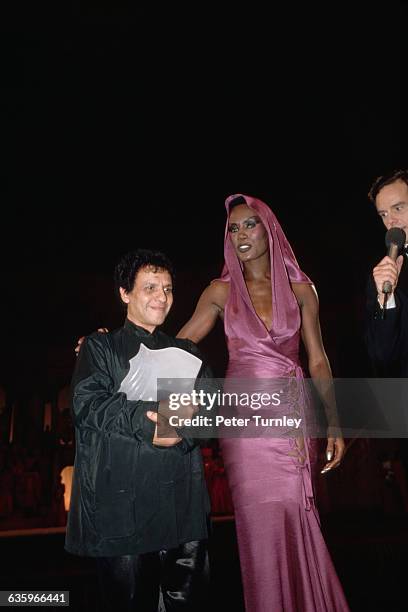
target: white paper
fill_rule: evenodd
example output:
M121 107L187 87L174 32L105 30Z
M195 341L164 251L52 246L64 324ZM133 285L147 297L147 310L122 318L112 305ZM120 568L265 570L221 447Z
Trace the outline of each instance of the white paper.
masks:
M193 390L195 381L202 364L201 360L187 351L174 347L152 350L141 344L138 352L130 361L130 370L122 381L118 391L126 393L127 400L157 401L159 396L163 400L163 394L178 393L189 393ZM160 388L157 379L166 379L160 381Z

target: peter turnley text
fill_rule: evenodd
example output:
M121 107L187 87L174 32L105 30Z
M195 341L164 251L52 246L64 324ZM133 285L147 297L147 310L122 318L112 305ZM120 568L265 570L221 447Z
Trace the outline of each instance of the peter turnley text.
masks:
M253 415L247 418L235 417L226 418L220 415L213 417L198 415L190 419L178 417L176 414L169 418L169 425L176 428L189 427L210 427L214 426L233 427L247 427L251 423L255 423L256 426L267 427L293 427L297 430L300 426L303 419L297 418L292 418L285 415L279 418L268 418L257 415Z

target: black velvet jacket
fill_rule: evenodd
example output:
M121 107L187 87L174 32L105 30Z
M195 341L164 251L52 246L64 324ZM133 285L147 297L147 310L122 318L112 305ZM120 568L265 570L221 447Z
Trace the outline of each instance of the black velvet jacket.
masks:
M65 549L74 554L92 556L118 556L173 548L184 542L207 538L209 503L204 477L200 448L190 439L184 439L178 445L168 448L152 446L155 424L145 416L148 410L157 411L159 402L128 401L126 395L117 391L121 382L129 370L129 359L138 353L141 343L152 350L174 346L185 350L201 358L197 347L190 341L169 337L157 328L152 334L127 320L122 328L107 334L93 334L86 339L81 349L72 381L72 403L76 436L76 456L70 509L68 519ZM211 377L211 371L203 365L198 378Z

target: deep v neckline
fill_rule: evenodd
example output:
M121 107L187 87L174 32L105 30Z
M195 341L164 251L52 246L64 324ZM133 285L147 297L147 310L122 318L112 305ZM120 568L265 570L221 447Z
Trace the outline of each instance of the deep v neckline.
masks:
M260 323L266 332L272 337L273 332L274 314L275 309L274 306L274 301L272 283L272 277L270 281L271 303L272 315L271 325L269 329L266 324L260 316L256 310L247 284L245 279L243 270L241 270L242 274L242 280L244 285L247 298L247 302L248 302L253 313L256 318Z

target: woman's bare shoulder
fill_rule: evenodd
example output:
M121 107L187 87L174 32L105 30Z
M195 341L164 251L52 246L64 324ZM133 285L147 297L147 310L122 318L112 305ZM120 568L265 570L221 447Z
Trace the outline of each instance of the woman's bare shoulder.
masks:
M211 300L213 304L217 306L222 309L224 309L229 293L230 283L227 281L215 280L205 289L204 293L206 293L207 298Z
M297 283L293 282L295 283L291 283L292 289L296 297L300 307L307 305L317 305L318 301L316 289L314 285L309 283Z

